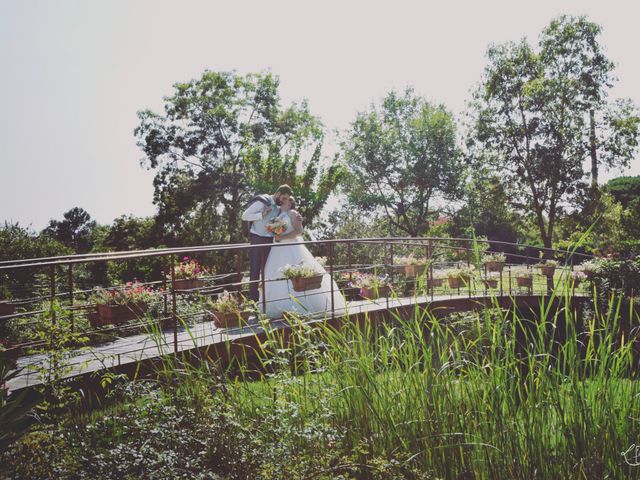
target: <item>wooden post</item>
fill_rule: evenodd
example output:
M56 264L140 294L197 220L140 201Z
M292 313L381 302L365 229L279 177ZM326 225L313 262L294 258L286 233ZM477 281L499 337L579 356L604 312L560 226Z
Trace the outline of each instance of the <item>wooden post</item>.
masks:
M172 317L174 340L174 354L178 352L177 326L177 305L175 287L175 255L171 254L171 281L172 303Z

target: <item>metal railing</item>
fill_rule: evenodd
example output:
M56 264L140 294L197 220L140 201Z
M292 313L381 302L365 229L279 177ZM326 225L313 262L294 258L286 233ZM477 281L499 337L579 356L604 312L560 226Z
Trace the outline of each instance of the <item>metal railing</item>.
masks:
M48 278L48 286L41 283L37 294L0 303L0 332L30 328L38 325L47 314L53 323L58 321L54 307L56 300L65 314L64 321L69 320L71 331L81 331L95 340L105 336L125 336L146 331L150 317L171 335L173 353L180 351L179 331L185 322L202 322L208 314L201 308L195 311L183 308L190 298L192 308L197 302L192 295L215 296L226 290L242 294L252 282L245 279L246 271L242 269L204 277L205 285L194 289L177 289L176 267L182 257L214 253L237 256L262 246L243 243L115 252L109 252L7 261L0 262L0 276L11 285L12 275L26 270L38 272L41 278ZM545 283L534 282L518 285L512 268L518 264L530 270L540 254L560 260L559 270L568 271L576 264L593 256L583 254L505 242L462 238L435 238L387 237L383 238L337 239L301 242L273 243L271 249L302 244L327 257L324 275L330 278L328 290L305 292L304 296L329 295L330 303L324 311L309 311L308 315L334 318L346 312L336 308L340 295L352 302L369 303L380 299L365 297L354 283L362 273L384 275L395 288L395 293L385 293L382 297L388 309L392 297L433 299L437 296L486 295L493 293L501 295L533 294L537 286L542 294L547 294L554 283L547 278ZM97 263L141 261L147 259L160 259L163 264L162 279L147 278L141 283L156 290L156 313L118 325L79 329L75 316L85 317L95 312L96 306L87 300L94 288L78 288L77 272L84 266ZM461 286L447 286L446 278L439 281L438 271L445 271L453 266L470 266L477 262L476 254L479 246L491 252L508 250L507 261L494 282L488 282L489 276L486 266L477 271L477 281L469 281ZM415 277L404 275L394 259L409 254L421 258L427 266L422 274ZM259 315L267 312L268 303L291 298L269 298L266 293L267 283L282 279L266 279L262 270L258 283L261 294ZM20 355L40 346L39 342L26 340L7 347L11 355ZM111 288L124 288L121 284Z

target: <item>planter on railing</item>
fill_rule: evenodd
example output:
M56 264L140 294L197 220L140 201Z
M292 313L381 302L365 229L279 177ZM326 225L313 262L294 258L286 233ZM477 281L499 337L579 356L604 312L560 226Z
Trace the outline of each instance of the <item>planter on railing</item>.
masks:
M496 289L498 285L498 280L496 279L483 279L482 281L486 288Z
M551 277L554 275L556 267L552 266L541 265L536 268L539 268L540 272L540 274L544 276Z
M213 311L211 313L215 326L219 328L231 328L241 326L246 324L248 320L251 315L251 312L228 312L224 313Z
M192 290L201 288L206 284L203 280L195 278L189 279L175 279L175 290Z
M488 272L502 272L504 268L505 262L495 261L489 261L485 263Z
M309 277L299 277L291 278L292 287L295 292L301 292L309 290L313 290L321 288L323 278L323 274L313 276Z
M13 304L6 302L0 302L0 316L13 315L15 312L16 308L15 304Z
M137 318L144 317L148 309L148 304L145 302L137 302L139 303L119 304L101 304L97 306L97 315L89 315L89 320L94 327L110 324L121 324Z
M404 265L404 274L409 277L414 277L423 275L427 267L427 265L414 264L410 264L408 265Z
M360 294L363 298L370 299L375 299L383 297L387 297L391 294L392 290L391 285L387 285L383 286L378 286L377 289L374 287L368 288L363 286L360 290Z
M450 288L459 288L466 287L470 282L471 278L469 277L457 276L459 277L448 277L448 283Z
M433 278L427 280L427 288L433 288L442 287L444 282L444 278Z
M522 288L526 287L531 288L533 284L533 278L529 276L516 276L515 279L516 277L517 286Z

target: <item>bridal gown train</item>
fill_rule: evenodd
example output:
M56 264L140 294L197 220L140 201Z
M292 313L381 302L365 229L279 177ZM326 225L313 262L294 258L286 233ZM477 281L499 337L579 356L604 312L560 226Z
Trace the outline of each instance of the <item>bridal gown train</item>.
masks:
M264 268L266 305L266 316L272 318L281 318L284 311L293 311L309 315L330 316L332 304L331 297L331 282L333 282L334 295L333 302L336 313L344 312L346 308L346 302L336 283L306 247L305 245L287 245L287 243L301 242L303 238L298 237L275 243L270 251ZM294 291L291 281L283 277L281 270L285 265L294 265L302 263L324 274L320 288L300 292ZM288 213L283 213L279 217L287 222L286 234L293 230ZM262 305L262 291L261 294L260 305Z

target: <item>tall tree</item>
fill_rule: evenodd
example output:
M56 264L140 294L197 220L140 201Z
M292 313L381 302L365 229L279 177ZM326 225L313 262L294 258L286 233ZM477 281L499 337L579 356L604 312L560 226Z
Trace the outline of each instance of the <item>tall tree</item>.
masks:
M370 110L359 114L347 133L342 145L347 167L350 172L348 196L350 202L366 211L383 212L391 225L411 236L421 236L428 232L430 221L436 211L435 204L437 200L459 198L462 173L461 157L456 141L456 128L452 115L442 105L436 106L415 95L413 89L409 88L401 95L393 91L385 97L379 107L372 106Z
M588 81L578 79L581 66L589 64L581 57L590 58L592 51L583 51L590 42L553 42L548 32L541 37L539 54L525 41L490 47L488 53L489 62L482 81L471 103L472 118L469 141L471 155L478 166L490 166L504 183L517 187L511 201L522 213L533 215L543 246L551 248L557 219L569 210L581 207L587 195L587 177L582 163L590 157L592 146L588 140L591 131L590 118L585 106L595 108L602 103L595 102L596 95L586 88ZM612 121L609 126L610 141L596 143L598 158L614 158L621 150L615 146L634 143L629 134L633 130L627 122ZM607 77L603 74L591 73L591 78ZM603 86L607 82L598 80Z
M95 221L91 220L91 216L82 208L76 207L63 214L63 221L51 220L42 233L47 236L70 248L77 253L85 253L90 251L94 242L93 235L97 225Z
M139 144L145 154L142 164L156 171L154 202L159 208L158 221L169 233L168 244L186 231L200 236L201 241L243 241L240 217L247 200L259 188L264 188L259 172L264 166L275 165L292 175L303 152L315 150L322 141L322 128L318 119L310 113L306 103L281 107L278 91L279 79L270 73L241 75L230 72L217 72L205 71L201 78L184 83L175 84L173 94L165 99L164 114L157 114L148 110L138 112L140 123L135 132ZM302 177L306 184L296 184L297 176L292 183L295 190L312 189L312 183L332 182L325 178L317 165L317 158L313 157L309 162L316 162L309 172L312 178ZM315 172L320 178L312 177Z
M583 131L584 141L587 146L591 164L590 173L592 194L597 193L600 166L604 164L605 168L626 167L633 157L637 143L640 118L630 99L619 99L613 102L608 102L608 94L616 79L613 74L614 63L607 58L599 41L602 29L598 24L591 22L584 16L575 17L565 15L553 20L543 31L540 40L540 58L546 69L547 77L576 91L573 97L573 107L582 111L586 118L586 127Z

